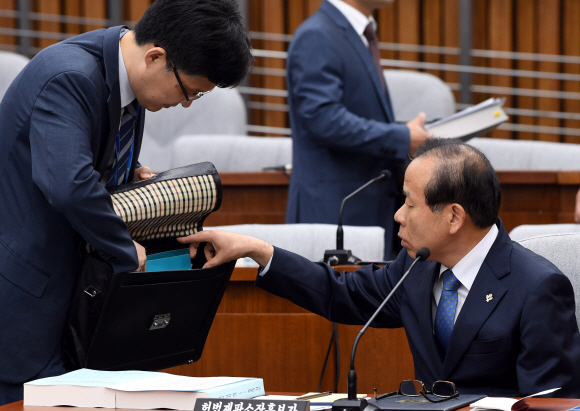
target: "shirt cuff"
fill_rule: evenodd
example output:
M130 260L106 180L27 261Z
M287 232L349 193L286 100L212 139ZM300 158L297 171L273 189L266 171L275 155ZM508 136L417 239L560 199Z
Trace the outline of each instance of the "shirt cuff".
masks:
M259 273L260 274L258 275L263 277L268 271L270 267L273 257L273 255L272 255L267 264Z

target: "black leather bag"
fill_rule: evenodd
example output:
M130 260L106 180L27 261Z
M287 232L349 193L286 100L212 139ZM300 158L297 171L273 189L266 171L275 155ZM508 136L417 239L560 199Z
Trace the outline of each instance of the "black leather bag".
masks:
M89 368L103 370L156 370L193 362L199 360L211 325L235 265L235 261L207 269L201 269L206 260L201 252L192 262L192 268L188 270L113 273L111 266L88 248L74 294L62 340L63 360L67 369ZM115 211L124 219L133 238L147 249L148 255L185 247L174 239L200 231L207 215L218 209L221 203L221 181L212 163L201 163L157 174L152 179L116 187L111 192Z

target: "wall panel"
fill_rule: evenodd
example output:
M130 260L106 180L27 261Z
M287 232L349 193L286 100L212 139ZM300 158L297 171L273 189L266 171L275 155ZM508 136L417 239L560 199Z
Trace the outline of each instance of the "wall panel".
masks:
M560 0L538 0L538 15L541 16L538 20L538 29L541 34L538 38L538 53L553 55L560 54L560 44L562 34L560 28ZM548 111L559 112L561 101L555 98L539 98L538 109ZM539 79L537 84L540 90L559 90L561 85L559 80L549 79ZM560 64L555 62L540 61L537 69L543 72L556 73L560 73ZM560 127L560 120L555 118L540 118L538 124L542 126L553 127ZM559 137L552 134L540 133L538 139L544 141L560 141Z
M472 0L472 32L474 49L505 52L538 53L549 56L561 55L580 58L580 2L576 0ZM511 115L511 122L528 128L517 131L496 130L490 134L494 137L580 143L580 82L522 76L475 73L472 77L472 102L477 103L491 96L506 97L506 107L521 110ZM412 62L458 64L458 55L448 51L459 47L459 0L397 0L375 13L380 41L384 43L399 43L403 49L393 48L392 44L385 45L381 51L381 58ZM291 35L306 18L317 10L322 0L246 0L248 22L251 32ZM103 27L97 22L60 21L54 17L63 14L74 17L107 18L107 0L31 0L32 11L41 13L41 18L32 21L32 27L42 32L74 34ZM580 64L559 62L554 59L473 56L473 65L478 68L512 69L545 73L580 75ZM247 100L258 105L249 110L249 124L278 127L289 127L288 117L284 108L285 98L251 94ZM284 76L260 73L252 74L247 84L252 87L285 90ZM123 20L130 24L137 21L153 0L121 0L123 9ZM287 51L288 41L254 36L252 43L255 48L260 50ZM16 8L16 0L0 0L0 9L6 12L0 16L0 27L9 29L17 27L17 20L8 13ZM458 88L460 74L456 71L438 68L426 70ZM259 57L256 61L256 67L277 70L284 69L286 62L282 59ZM14 49L17 37L4 33L0 38L0 48ZM530 126L543 126L550 129L567 128L569 134L532 131ZM431 50L405 49L406 46L443 46L447 52L437 53ZM33 38L33 46L41 49L57 41L49 38L39 39ZM545 92L565 92L560 95L544 96ZM263 108L269 104L277 108ZM515 93L509 93L514 88L519 90Z
M17 37L10 35L0 35L0 42L1 48L11 50L17 45ZM0 17L0 27L4 28L13 29L17 27L17 23L15 18L11 17ZM16 9L16 0L0 0L0 10L12 11Z

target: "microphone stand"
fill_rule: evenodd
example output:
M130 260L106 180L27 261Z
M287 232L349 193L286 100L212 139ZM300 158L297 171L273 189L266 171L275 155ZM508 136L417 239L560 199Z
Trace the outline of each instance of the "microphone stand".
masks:
M344 236L342 223L343 211L346 201L348 200L375 182L386 178L390 178L392 174L389 170L382 170L379 175L368 182L344 198L340 206L337 231L336 240L336 250L326 250L324 254L324 259L323 261L332 266L336 265L355 264L361 260L352 254L351 250L344 250L343 241Z
M368 404L366 400L357 398L357 377L354 366L356 350L359 340L369 326L393 295L409 274L418 261L426 260L430 254L430 250L426 246L417 251L416 258L411 265L368 321L359 333L354 341L353 348L351 353L350 368L347 379L347 388L348 398L336 400L333 404L332 411L363 411Z

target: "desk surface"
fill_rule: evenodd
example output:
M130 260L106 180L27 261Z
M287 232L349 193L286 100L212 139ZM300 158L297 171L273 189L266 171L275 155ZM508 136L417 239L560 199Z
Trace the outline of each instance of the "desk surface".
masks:
M565 411L577 406L580 405L580 399L561 399L539 398L530 398L529 401L531 406L529 410L546 411ZM69 411L103 411L103 408L89 408L55 407L24 406L22 400L14 403L8 404L0 407L0 411ZM472 409L468 407L464 407L458 411L468 411Z

